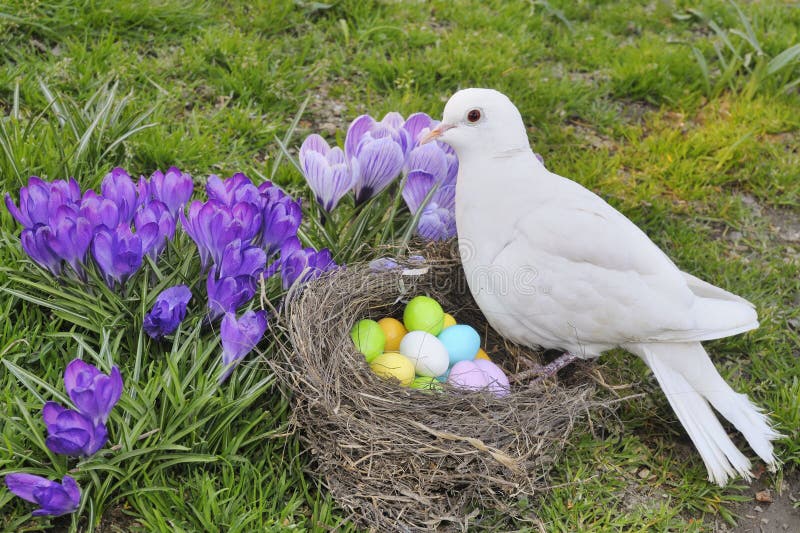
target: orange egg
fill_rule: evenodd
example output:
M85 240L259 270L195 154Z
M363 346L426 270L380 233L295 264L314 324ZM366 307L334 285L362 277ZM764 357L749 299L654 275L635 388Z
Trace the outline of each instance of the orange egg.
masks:
M445 312L444 316L443 325L443 329L445 329L449 327L457 324L457 323L453 316Z
M475 359L483 359L491 361L491 360L486 352L485 352L481 347L475 357Z
M378 324L383 331L386 338L384 350L388 352L398 350L402 339L408 332L403 324L398 320L390 317L386 317L378 321Z

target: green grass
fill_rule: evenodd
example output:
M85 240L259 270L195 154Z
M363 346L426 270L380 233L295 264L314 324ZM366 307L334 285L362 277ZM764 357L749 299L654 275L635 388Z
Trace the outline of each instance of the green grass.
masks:
M799 9L788 2L741 3L711 0L642 3L633 1L403 2L262 2L13 0L0 7L0 185L13 195L32 173L53 179L74 175L84 187L96 187L107 170L120 164L137 176L174 164L198 177L239 171L273 179L304 196L299 172L281 156L280 144L307 97L311 96L288 148L294 153L303 135L320 130L342 142L347 123L360 113L425 111L438 118L449 94L465 86L493 86L509 95L525 117L532 143L551 169L594 189L641 226L682 268L755 302L763 325L757 331L707 344L718 367L729 382L770 410L786 436L776 447L788 474L800 465L800 304L800 243L783 238L778 227L800 223ZM337 527L341 513L304 470L307 463L296 438L284 436L288 408L263 366L249 366L220 394L206 374L218 347L199 341L193 325L185 325L177 345L153 347L138 337L139 325L125 314L149 298L139 287L125 300L104 294L90 313L32 304L19 294L3 292L0 301L0 471L66 472L66 462L43 449L39 399L58 393L64 364L77 354L106 363L112 357L138 369L135 397L126 395L111 421L124 451L80 464L99 509L85 509L75 528L114 524L123 529L202 531ZM577 434L553 476L554 489L538 505L538 516L547 530L704 530L718 520L735 521L728 510L744 493L739 485L721 489L706 482L704 467L643 364L615 351L604 358L603 371L609 380L647 395L623 405L618 423ZM35 296L69 289L16 275L22 256L13 219L0 209L0 282ZM46 528L49 522L29 520L29 508L0 487L1 526L8 530ZM175 254L164 279L187 268ZM348 258L369 252L350 248Z

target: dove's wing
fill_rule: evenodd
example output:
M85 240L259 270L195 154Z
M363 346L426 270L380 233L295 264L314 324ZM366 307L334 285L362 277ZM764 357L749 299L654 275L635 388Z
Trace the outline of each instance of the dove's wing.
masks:
M538 271L538 293L530 298L519 294L511 300L514 313L530 313L536 324L560 322L567 325L582 342L603 343L696 341L719 338L757 327L756 314L749 303L734 295L682 272L638 227L599 197L576 183L551 173L538 173L536 188L536 197L528 211L515 222L509 243L495 256L493 263L509 271L532 266Z

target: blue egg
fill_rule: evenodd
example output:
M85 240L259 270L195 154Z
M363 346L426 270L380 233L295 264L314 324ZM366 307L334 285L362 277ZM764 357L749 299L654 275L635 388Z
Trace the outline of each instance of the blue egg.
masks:
M443 383L447 381L450 373L450 368L448 368L444 373L434 378L439 382Z
M462 324L457 324L444 329L438 336L439 339L446 348L449 355L449 362L450 366L458 362L463 361L473 360L480 349L480 336L476 330L470 326Z

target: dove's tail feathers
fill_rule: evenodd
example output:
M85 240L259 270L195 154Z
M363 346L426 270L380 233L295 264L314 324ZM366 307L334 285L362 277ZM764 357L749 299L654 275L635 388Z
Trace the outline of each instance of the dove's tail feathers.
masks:
M685 336L681 341L698 341L718 339L734 335L757 328L759 325L756 310L746 301L742 302L728 299L697 297L694 301L691 313L695 317L696 327L694 334Z
M675 412L703 459L708 471L709 479L721 485L738 474L748 481L751 477L749 460L736 448L710 407L709 402L742 433L755 452L773 469L778 465L770 442L781 436L770 425L768 417L743 394L735 393L719 374L700 343L666 343L662 344L637 344L626 347L641 357L651 369Z
M755 305L743 298L730 292L709 283L686 272L682 272L687 284L694 294L701 297L732 301L741 303L753 309Z

